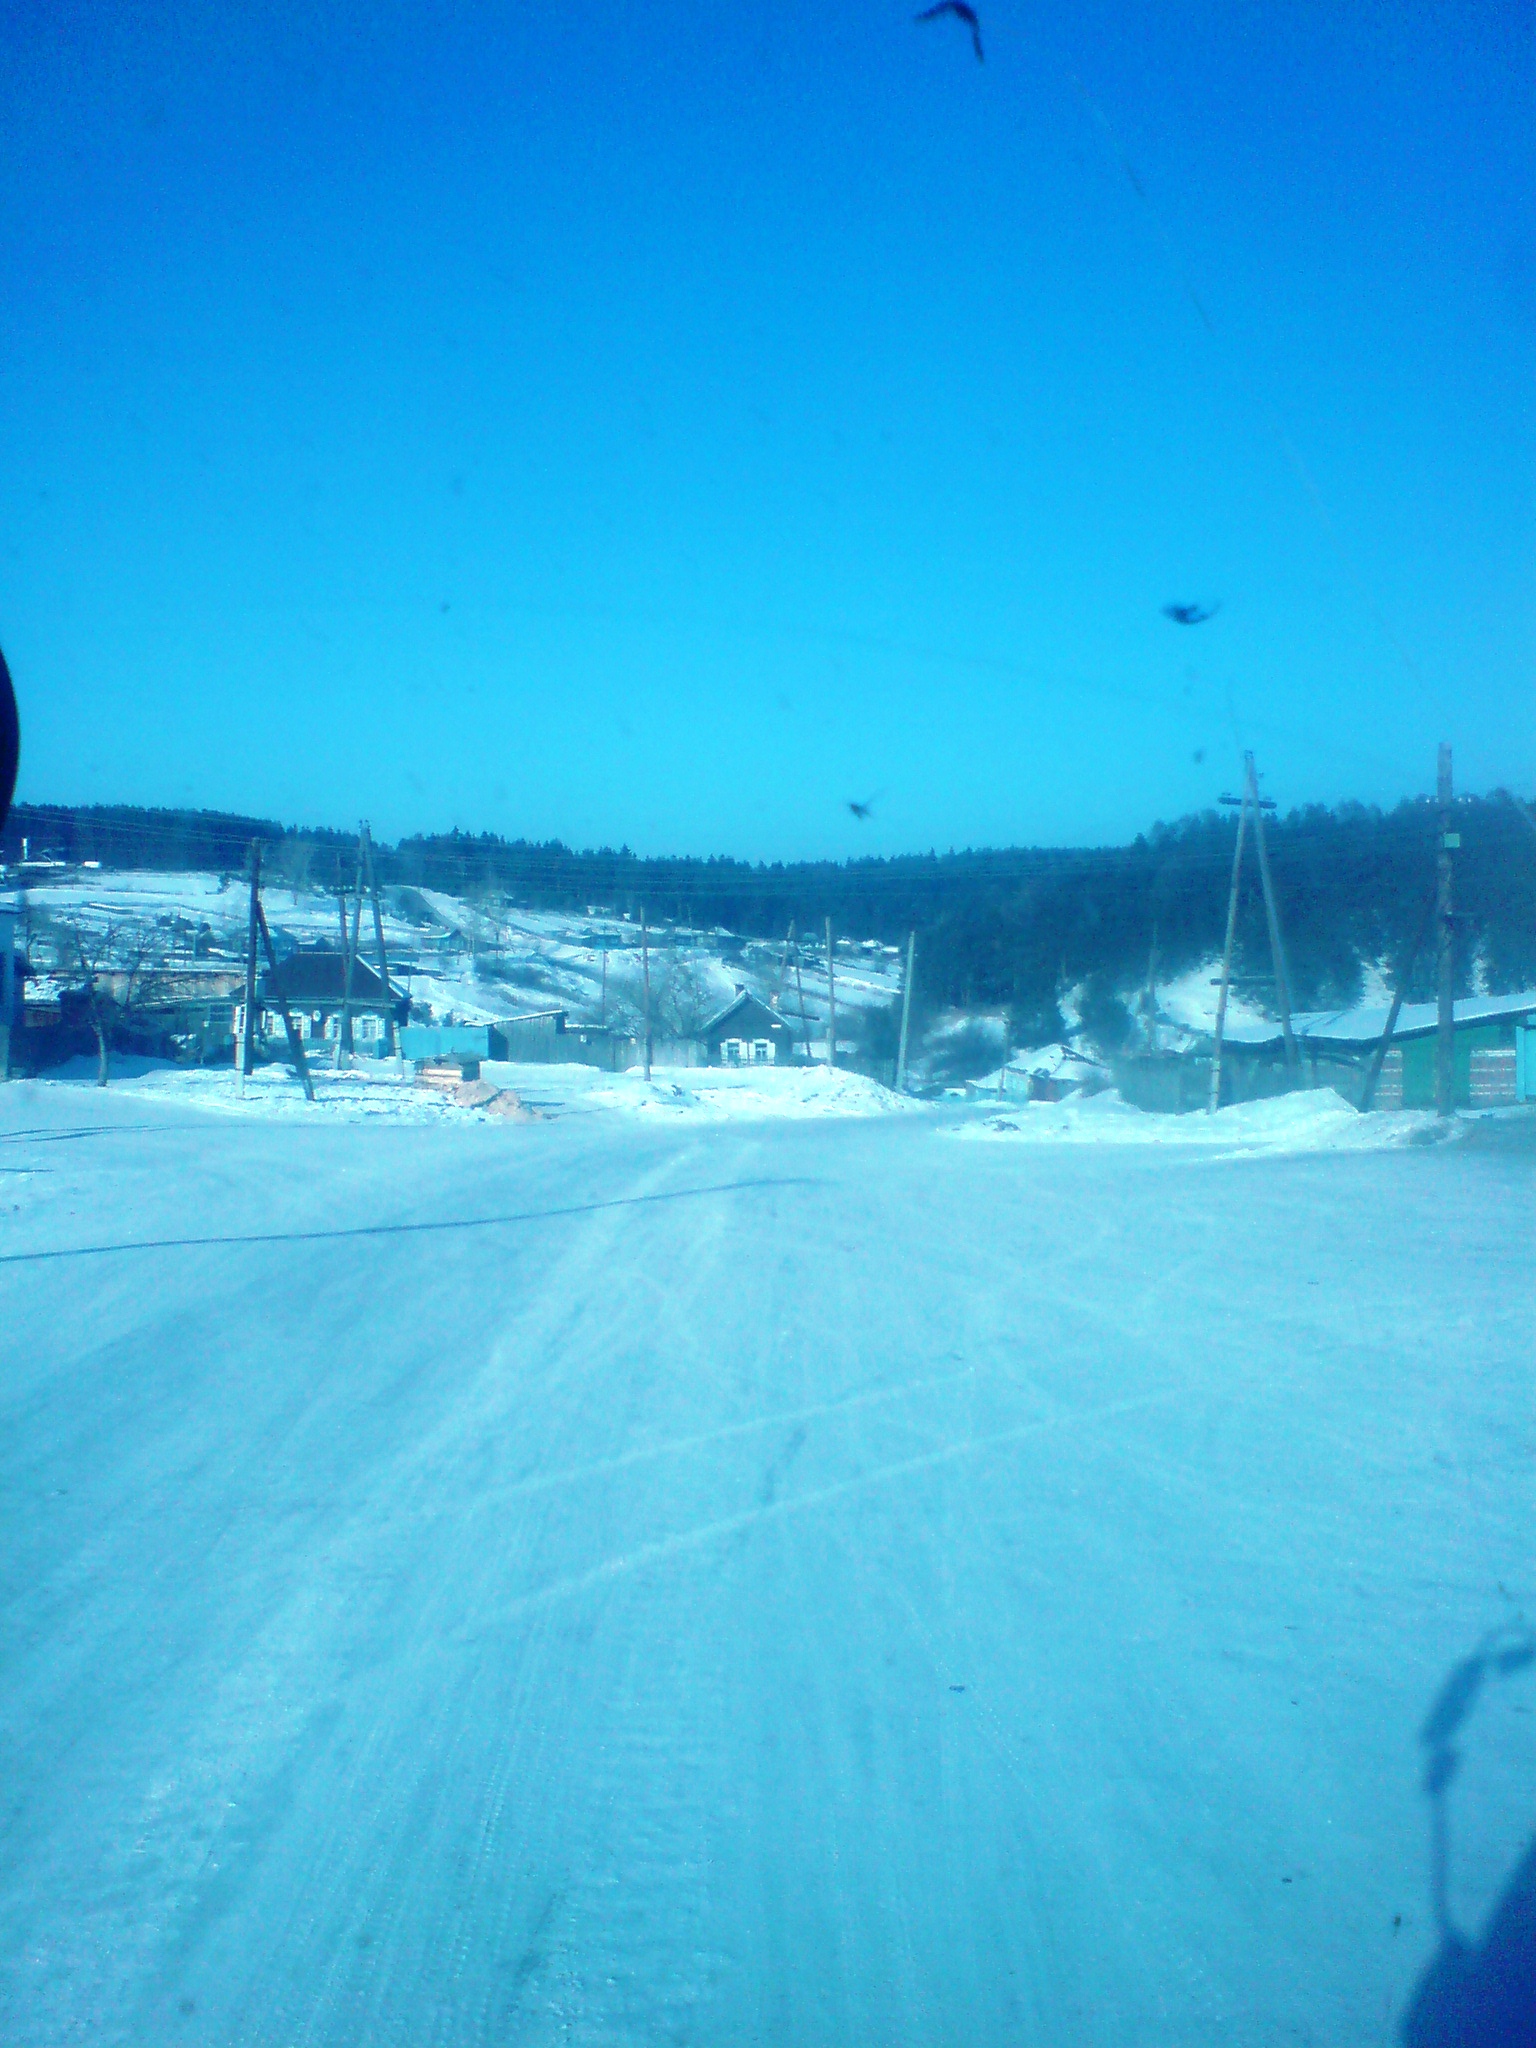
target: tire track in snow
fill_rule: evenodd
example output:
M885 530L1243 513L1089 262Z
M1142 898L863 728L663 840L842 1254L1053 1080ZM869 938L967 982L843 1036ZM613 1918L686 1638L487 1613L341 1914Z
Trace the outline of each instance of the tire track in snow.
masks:
M798 1515L876 1486L894 1483L904 1478L966 1457L983 1455L1059 1429L1088 1426L1179 1399L1185 1389L1175 1386L1069 1415L1048 1416L984 1438L968 1439L765 1505L638 1546L635 1550L516 1598L494 1617L501 1623L584 1592L610 1580L699 1549L748 1530L769 1519Z
M660 1459L708 1449L738 1438L823 1419L837 1418L859 1409L950 1386L972 1377L975 1369L967 1367L957 1372L907 1381L890 1386L872 1388L853 1395L756 1416L685 1437L671 1439L547 1473L538 1473L482 1496L482 1504L490 1506L544 1491L555 1490L615 1474Z

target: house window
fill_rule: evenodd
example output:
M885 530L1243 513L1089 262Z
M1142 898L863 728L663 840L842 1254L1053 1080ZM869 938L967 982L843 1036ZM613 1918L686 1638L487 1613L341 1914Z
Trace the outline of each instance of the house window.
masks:
M721 1055L723 1063L735 1066L743 1063L746 1052L745 1042L738 1038L721 1040Z
M753 1063L768 1063L774 1058L774 1050L771 1041L764 1039L753 1040L752 1049L752 1057Z
M364 1016L356 1021L355 1034L358 1039L365 1041L376 1041L381 1035L381 1020L376 1016Z

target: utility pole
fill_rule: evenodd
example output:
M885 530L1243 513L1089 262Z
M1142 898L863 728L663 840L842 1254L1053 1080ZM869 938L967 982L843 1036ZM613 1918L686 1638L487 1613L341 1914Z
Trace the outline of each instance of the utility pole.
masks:
M360 858L356 868L352 919L347 968L346 995L350 998L352 982L359 954L360 928L363 894L362 868ZM355 1051L355 1036L350 1007L347 1012L346 1028L347 1032L347 1051Z
M773 1001L775 1008L780 1006L784 991L791 948L794 944L795 924L791 919L788 929Z
M1222 1047L1238 906L1241 871L1248 812L1246 787L1241 804L1231 877L1222 969L1214 1033L1214 1043L1208 1112L1214 1114L1219 1107L1222 1071Z
M809 1060L809 1029L803 989L802 966L800 950L796 945L794 957L797 987L797 996L802 1032L802 1042L807 1060Z
M274 988L284 1024L291 1057L304 1089L307 1101L314 1103L315 1095L302 1042L295 1025L287 1000L278 986L278 965L262 907L258 896L255 906L256 919L268 962Z
M353 1039L351 1005L354 960L356 956L361 908L361 854L359 850L356 902L349 942L347 908L347 896L339 852L337 856L337 884L339 916L343 957L343 1000L339 1018L333 1065L338 1071L342 1068L345 1057L353 1052Z
M250 899L244 1006L244 1026L240 1056L240 1086L243 1094L245 1078L254 1071L254 1042L259 900L260 842L253 840L250 844Z
M1292 1032L1290 991L1277 905L1268 858L1263 818L1264 805L1260 800L1253 753L1247 752L1245 758L1247 794L1253 811L1255 836L1266 913L1286 1064L1293 1071L1299 1070L1299 1056Z
M601 950L601 996L600 1019L601 1025L606 1029L606 997L608 950L605 945Z
M829 993L828 1060L829 1067L836 1068L836 1014L834 948L831 917L827 916L825 921L826 951Z
M896 1092L904 1092L906 1071L910 1008L915 947L915 931L910 931L902 996L902 1009L896 1079Z
M1373 1054L1362 1090L1360 1108L1363 1114L1371 1109L1382 1068L1391 1046L1406 989L1410 981L1415 963L1434 919L1436 905L1432 902L1399 971L1383 1034Z
M652 1077L652 1057L651 998L649 968L648 927L646 910L642 905L642 953L644 1020L644 1079L649 1084Z
M1451 1116L1454 1105L1454 933L1452 852L1459 847L1460 837L1451 827L1453 813L1452 750L1448 743L1441 743L1438 754L1437 790L1440 824L1437 870L1436 912L1438 928L1438 1022L1436 1052L1436 1111L1442 1117Z
M367 881L371 899L380 973L386 1006L385 1017L385 1043L387 1052L396 1053L398 1048L391 998L389 970L380 902L373 860L370 827L364 820L360 834Z

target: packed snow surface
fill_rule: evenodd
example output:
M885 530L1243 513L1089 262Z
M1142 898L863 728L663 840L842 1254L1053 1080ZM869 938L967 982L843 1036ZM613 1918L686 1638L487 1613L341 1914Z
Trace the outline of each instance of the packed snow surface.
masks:
M1209 1143L954 1142L975 1113L693 1116L586 1108L572 1085L546 1121L220 1107L147 1071L109 1089L25 1082L0 1089L0 1498L4 1503L0 2036L7 2044L736 2043L1354 2044L1393 2041L1438 1944L1420 1730L1449 1679L1460 1767L1445 1796L1449 1923L1477 1942L1529 1843L1536 1793L1536 1666L1489 1678L1476 1705L1457 1667L1534 1612L1529 1121L1478 1124L1461 1143L1212 1158Z
M655 1067L649 1083L639 1068L618 1075L582 1065L481 1061L480 1074L494 1088L510 1091L545 1117L625 1112L668 1121L708 1121L917 1113L914 1103L864 1076L822 1066L678 1068ZM316 1101L309 1103L291 1066L272 1063L243 1078L230 1067L196 1069L143 1059L119 1062L124 1077L113 1088L114 1097L181 1104L223 1116L262 1120L455 1122L487 1113L463 1108L442 1090L417 1082L410 1062L362 1060L343 1072L317 1061L310 1067ZM96 1061L79 1057L62 1071L76 1083L95 1078ZM37 1085L46 1091L61 1084L45 1080Z

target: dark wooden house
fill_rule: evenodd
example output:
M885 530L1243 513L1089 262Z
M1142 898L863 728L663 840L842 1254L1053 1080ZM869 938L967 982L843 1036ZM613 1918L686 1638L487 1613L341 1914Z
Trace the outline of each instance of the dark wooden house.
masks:
M793 1056L794 1040L792 1031L780 1013L743 988L730 1004L710 1018L696 1034L704 1049L708 1065L787 1064Z
M392 986L387 988L377 970L361 959L354 960L348 999L345 957L338 951L315 948L298 950L279 963L275 976L269 970L258 982L257 1038L281 1044L285 1036L280 1006L285 1000L301 1037L308 1043L334 1042L340 1028L344 1004L350 1016L353 1046L360 1053L380 1053L388 1046L390 1021L398 1027L409 1020L409 997ZM236 1005L235 1031L238 1038L243 1030L243 1003Z

